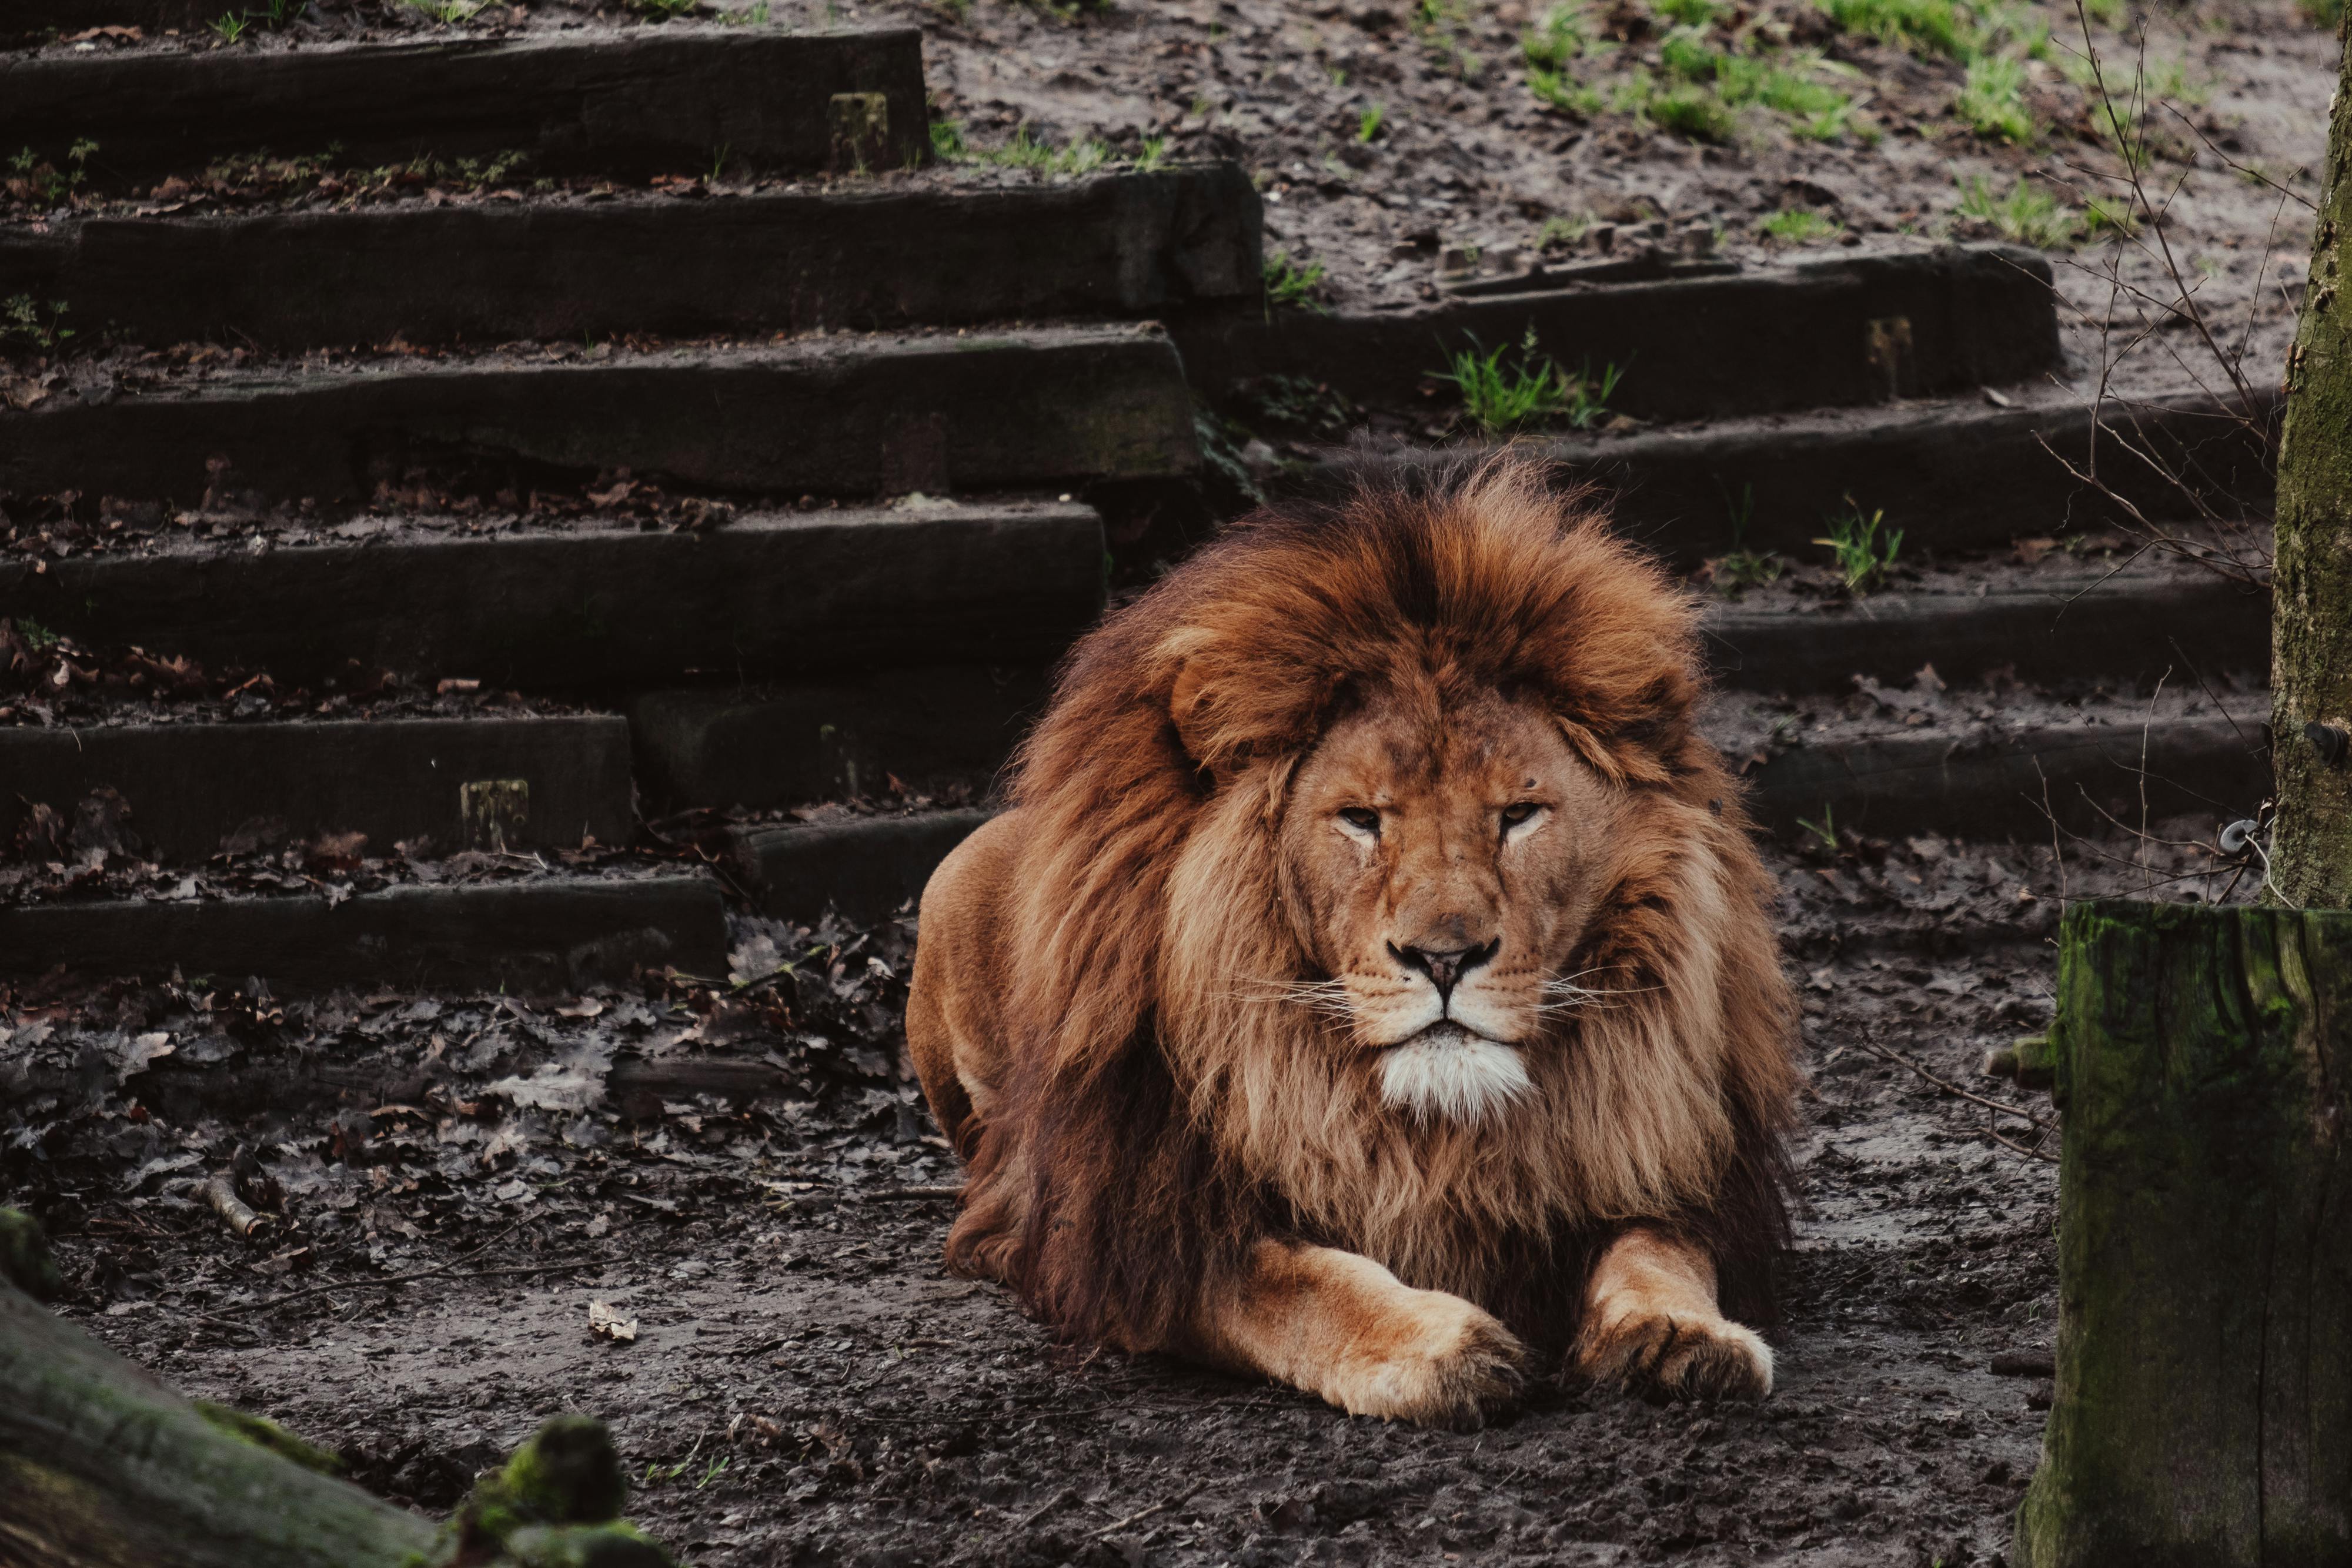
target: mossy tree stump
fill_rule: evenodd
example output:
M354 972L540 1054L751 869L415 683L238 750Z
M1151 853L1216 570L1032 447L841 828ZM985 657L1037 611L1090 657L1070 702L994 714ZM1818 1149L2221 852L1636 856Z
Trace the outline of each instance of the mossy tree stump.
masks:
M2352 1565L2352 1162L2345 1149L2352 1095L2352 913L2097 902L2070 906L2062 925L2054 1088L2066 1116L2060 1176L2060 1312L2056 1390L2040 1468L2019 1514L2017 1560L2038 1568Z

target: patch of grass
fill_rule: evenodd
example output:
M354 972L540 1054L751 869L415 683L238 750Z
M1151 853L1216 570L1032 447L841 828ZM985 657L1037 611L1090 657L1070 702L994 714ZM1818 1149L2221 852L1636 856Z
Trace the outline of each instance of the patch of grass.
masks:
M487 6L488 0L402 0L403 4L442 25L456 25L470 20Z
M1526 64L1556 72L1590 52L1594 36L1583 5L1558 5L1547 12L1538 26L1522 38L1522 56Z
M2139 219L2133 208L2132 198L2127 195L2114 199L2093 196L2085 200L2083 214L2083 231L2086 236L2096 237L2111 235L2126 238L2136 236L2141 228Z
M1601 110L1602 95L1595 89L1570 74L1531 66L1527 73L1530 92L1539 102L1580 119L1589 119Z
M1965 81L1954 102L1954 112L1978 135L2021 144L2032 141L2036 127L2023 99L2025 71L2023 62L2012 57L1987 55L1969 63Z
M718 18L724 26L767 26L770 20L771 11L770 0L759 0L747 9L729 9L718 13Z
M1831 549L1836 567L1848 591L1858 596L1880 584L1897 556L1904 535L1900 528L1882 533L1884 510L1874 510L1866 516L1849 500L1849 511L1829 522L1829 534L1811 542Z
M1640 114L1659 128L1691 140L1720 143L1730 141L1735 126L1732 112L1712 88L1693 84L1654 91L1641 108Z
M2298 0L2298 9L2305 17L2315 26L2332 31L2340 28L2343 23L2346 0Z
M2034 186L2021 177L2005 193L1996 193L1988 180L1979 174L1968 180L1957 209L1959 214L1991 224L2003 237L2042 249L2063 249L2073 246L2080 232L2081 215L2056 197Z
M1973 16L1955 0L1817 0L1821 7L1843 32L1864 35L1917 54L1933 53L1963 59L1972 57L1979 49Z
M1808 140L1829 141L1850 130L1860 130L1853 119L1853 95L1819 80L1811 73L1824 68L1820 55L1807 52L1784 66L1734 54L1719 57L1716 65L1718 95L1729 105L1757 104L1790 118L1794 133Z
M1709 44L1705 30L1696 26L1681 26L1671 29L1660 42L1660 63L1672 74L1687 81L1711 81L1727 57Z
M1534 242L1535 248L1539 251L1548 249L1554 244L1572 246L1581 241L1596 220L1591 213L1584 213L1570 216L1555 216L1545 219Z
M1832 808L1825 801L1822 819L1818 823L1801 818L1797 819L1799 826L1821 842L1830 853L1835 854L1839 848L1838 831L1834 824Z
M87 160L100 148L96 141L84 138L73 140L64 159L68 167L62 171L40 157L32 147L26 147L7 159L7 168L24 183L24 193L41 204L67 202L87 179Z
M1293 260L1286 250L1277 250L1263 261L1263 278L1267 306L1303 308L1320 308L1316 298L1328 274L1322 263L1312 262L1302 265Z
M74 329L61 324L68 308L64 301L50 302L45 314L41 306L31 294L19 294L0 301L0 343L18 342L42 353L51 350L74 335Z
M227 13L205 25L224 43L233 45L238 42L248 29L248 24L240 14Z
M1169 141L1165 136L1143 138L1132 164L1138 172L1154 172L1165 166L1169 156Z
M1356 139L1359 143L1369 144L1377 137L1382 127L1385 118L1385 105L1376 102L1360 111Z
M1837 238L1845 233L1844 225L1811 210L1800 208L1777 211L1758 221L1757 229L1764 235L1787 245L1804 245Z
M1507 345L1486 351L1474 337L1470 348L1450 355L1450 369L1432 373L1455 385L1463 400L1465 421L1490 437L1539 423L1563 423L1576 429L1589 428L1605 413L1607 402L1622 381L1623 371L1612 362L1594 378L1588 363L1573 373L1541 350L1532 326L1514 352Z
M1654 0L1653 8L1656 14L1682 26L1702 28L1713 27L1730 9L1719 0Z
M2085 0L2085 10L2095 23L2111 30L2121 31L2128 20L2128 0Z
M1028 170L1047 174L1086 174L1113 161L1114 154L1108 144L1095 139L1081 139L1058 151L1034 136L1026 126L1017 127L1012 140L1002 148L975 147L966 139L961 121L933 120L929 131L933 154L942 162L972 163ZM1165 157L1165 139L1160 139L1160 158ZM1148 156L1152 143L1147 141L1144 146Z

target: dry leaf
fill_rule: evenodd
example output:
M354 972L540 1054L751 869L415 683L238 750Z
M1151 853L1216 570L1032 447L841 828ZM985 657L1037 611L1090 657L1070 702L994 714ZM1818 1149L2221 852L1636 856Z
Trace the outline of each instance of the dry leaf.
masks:
M622 1315L618 1310L600 1300L592 1300L588 1310L589 1328L593 1335L617 1343L631 1343L637 1337L637 1322L635 1318Z

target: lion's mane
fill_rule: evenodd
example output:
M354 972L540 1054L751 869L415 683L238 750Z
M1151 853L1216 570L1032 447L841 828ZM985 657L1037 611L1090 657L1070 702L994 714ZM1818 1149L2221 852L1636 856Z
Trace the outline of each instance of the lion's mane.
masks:
M1523 464L1493 463L1418 493L1366 484L1342 501L1260 510L1083 640L1013 770L1010 792L1026 824L1011 897L1011 973L1000 1002L1013 1073L991 1117L950 1129L970 1161L968 1199L949 1239L951 1266L1007 1280L1033 1311L1076 1339L1144 1350L1177 1343L1202 1292L1234 1276L1255 1237L1291 1237L1365 1252L1414 1286L1463 1292L1535 1343L1559 1346L1573 1335L1590 1258L1625 1220L1675 1225L1712 1252L1727 1313L1753 1322L1770 1316L1770 1263L1787 1243L1785 1134L1792 1092L1791 1009L1765 907L1769 887L1734 783L1693 724L1702 684L1694 606L1655 566ZM1286 904L1275 834L1295 765L1356 694L1381 684L1435 701L1482 687L1541 703L1587 763L1635 795L1640 826L1610 847L1606 889L1574 967L1601 993L1530 1054L1536 1090L1500 1122L1431 1125L1383 1109L1367 1074L1317 1041L1327 1021L1281 993L1314 975Z

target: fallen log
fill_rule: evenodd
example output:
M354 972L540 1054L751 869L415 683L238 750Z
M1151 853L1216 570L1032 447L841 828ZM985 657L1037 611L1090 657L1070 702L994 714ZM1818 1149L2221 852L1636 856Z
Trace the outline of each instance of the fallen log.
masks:
M37 1568L425 1568L457 1563L530 1568L669 1568L668 1555L617 1518L626 1488L618 1458L602 1424L576 1416L551 1420L497 1474L483 1479L452 1521L439 1526L321 1472L331 1458L259 1417L196 1404L43 1308L29 1291L53 1297L61 1283L29 1218L0 1209L0 1562Z
M2066 1116L2060 1174L2060 1312L2055 1390L2041 1465L2017 1517L2018 1562L2038 1568L2296 1567L2352 1563L2352 912L2098 902L2070 906L2062 924L2053 1090Z

